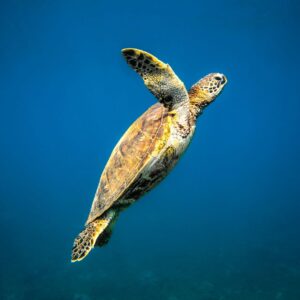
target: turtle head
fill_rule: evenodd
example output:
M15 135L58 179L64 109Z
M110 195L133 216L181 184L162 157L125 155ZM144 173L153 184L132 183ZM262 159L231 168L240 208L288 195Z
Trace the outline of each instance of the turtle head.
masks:
M189 92L191 108L195 111L196 117L202 112L204 108L214 101L216 97L220 94L227 82L227 78L223 74L219 73L211 73L204 77L195 84L192 87Z

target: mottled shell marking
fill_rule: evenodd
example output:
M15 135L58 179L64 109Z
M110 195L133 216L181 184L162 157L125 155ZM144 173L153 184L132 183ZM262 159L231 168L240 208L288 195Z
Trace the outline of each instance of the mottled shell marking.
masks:
M149 161L159 155L161 150L165 146L170 134L170 127L172 123L172 118L162 104L157 103L149 109L138 119L134 122L121 139L114 149L108 162L102 174L100 181L92 206L90 214L87 221L89 223L102 214L106 210L113 205L116 200L121 199L126 192L128 187L132 190L131 183L134 181L136 185L139 174Z

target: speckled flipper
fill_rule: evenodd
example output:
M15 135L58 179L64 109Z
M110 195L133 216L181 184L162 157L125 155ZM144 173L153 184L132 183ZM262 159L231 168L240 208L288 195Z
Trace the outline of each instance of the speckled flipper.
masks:
M94 246L101 247L106 245L109 241L112 235L113 230L117 219L119 215L119 211L117 208L115 211L115 214L113 218L110 222L108 226L106 228L98 237L96 241Z
M78 235L74 241L72 252L72 257L71 262L79 261L85 258L93 248L100 234L103 233L113 220L116 214L115 210L110 210L103 215L87 225L83 231Z
M166 107L171 110L175 109L179 106L185 105L188 106L189 101L189 97L185 87L181 80L177 76L169 65L162 62L152 55L144 51L132 48L124 48L122 52L127 62L143 79L145 84L154 96Z

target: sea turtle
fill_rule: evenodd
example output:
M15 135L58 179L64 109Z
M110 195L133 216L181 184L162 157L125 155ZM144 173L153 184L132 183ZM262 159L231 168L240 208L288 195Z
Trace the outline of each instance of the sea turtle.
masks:
M227 82L226 76L219 73L211 73L200 80L188 91L169 65L162 62L152 55L144 51L132 48L126 48L121 51L128 64L142 77L146 86L159 102L152 106L132 124L114 148L102 174L100 180L84 230L75 239L72 251L72 262L79 261L86 257L93 247L105 245L109 240L113 226L120 212L134 202L160 182L174 166L189 144L194 133L197 119L207 105L211 103L219 94Z

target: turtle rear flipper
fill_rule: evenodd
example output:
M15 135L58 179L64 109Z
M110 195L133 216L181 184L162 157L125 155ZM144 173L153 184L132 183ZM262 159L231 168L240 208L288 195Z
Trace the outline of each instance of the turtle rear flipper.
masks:
M73 245L71 262L79 261L85 258L94 247L96 243L102 246L107 242L110 235L106 238L106 233L106 229L109 229L110 224L115 218L116 214L115 210L109 210L109 211L85 226L85 228L76 238ZM102 242L101 235L104 234ZM98 243L98 237L100 238Z
M102 247L106 245L109 241L112 235L113 230L112 230L113 228L109 225L99 236L96 241L95 245L93 246L98 247Z
M106 245L109 241L112 235L113 230L118 216L119 214L120 213L116 211L115 215L112 220L111 220L109 224L104 230L98 237L96 241L94 246L97 247L102 247Z

